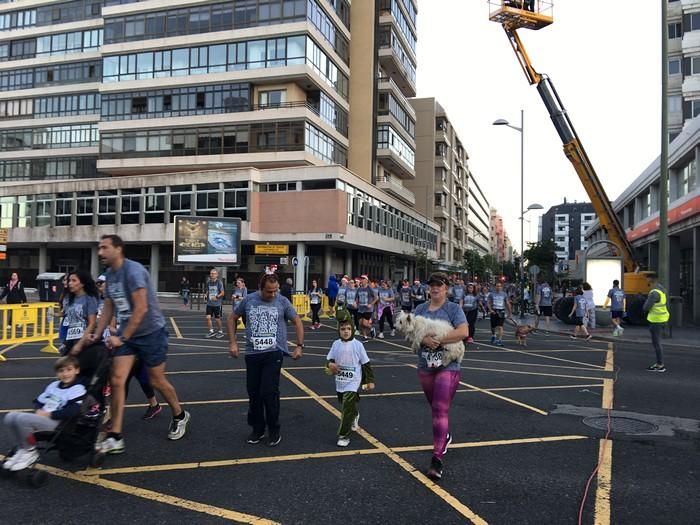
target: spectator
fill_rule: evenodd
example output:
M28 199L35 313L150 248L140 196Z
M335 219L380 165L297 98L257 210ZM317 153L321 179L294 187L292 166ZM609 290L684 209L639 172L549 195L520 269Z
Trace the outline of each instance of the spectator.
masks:
M331 274L328 280L327 289L327 293L329 305L330 309L334 308L336 300L338 294L339 286L336 275L335 274Z
M27 303L27 300L24 288L22 283L19 279L17 272L13 272L10 279L4 288L2 294L0 294L0 301L6 297L7 304L18 304ZM12 325L11 311L8 311L7 328L10 329Z
M280 288L280 294L291 302L292 298L293 281L291 278L287 278Z
M649 274L647 277L650 288L649 294L644 304L643 309L647 314L652 343L656 354L656 362L647 368L648 371L662 373L667 371L663 360L663 351L661 343L661 327L669 320L670 316L667 306L667 297L666 290L660 285L656 274Z

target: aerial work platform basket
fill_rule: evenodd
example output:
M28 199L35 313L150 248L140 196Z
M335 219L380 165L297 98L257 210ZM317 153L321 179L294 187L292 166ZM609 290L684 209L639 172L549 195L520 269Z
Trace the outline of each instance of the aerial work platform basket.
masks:
M522 28L536 30L541 29L553 23L553 0L488 0L490 12L489 17L490 20L502 24L507 30L516 30Z

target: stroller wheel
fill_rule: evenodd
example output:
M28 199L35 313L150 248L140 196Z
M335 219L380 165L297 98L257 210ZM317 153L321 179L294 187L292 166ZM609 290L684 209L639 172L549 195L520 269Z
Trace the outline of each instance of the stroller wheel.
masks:
M28 477L27 482L34 488L40 488L46 485L48 481L48 475L46 471L40 470L33 470L28 473Z
M96 468L100 468L103 464L105 456L105 454L101 452L94 452L91 457L90 460L90 467Z

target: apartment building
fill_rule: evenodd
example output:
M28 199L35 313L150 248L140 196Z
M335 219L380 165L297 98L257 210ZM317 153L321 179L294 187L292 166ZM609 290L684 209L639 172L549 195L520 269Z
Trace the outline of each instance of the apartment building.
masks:
M490 252L495 257L498 262L503 262L512 261L514 256L512 244L505 229L503 219L498 213L495 208L490 208Z
M669 195L668 213L669 235L669 268L670 280L667 286L671 296L682 297L685 318L700 323L700 234L700 184L698 178L698 165L700 161L700 119L692 119L669 147ZM659 220L659 191L660 165L658 157L612 204L625 230L634 250L637 262L642 269L658 270L659 254L658 240ZM592 243L607 237L595 220L586 233L587 242Z
M7 261L0 261L0 274L25 267L30 283L35 272L97 266L94 244L100 234L118 232L125 238L130 255L153 268L172 258L172 220L175 215L229 216L243 219L243 260L239 272L256 274L265 267L249 255L251 245L261 241L290 245L290 255L311 257L312 273L324 279L332 272L411 276L411 254L417 245L438 256L438 226L411 208L415 197L402 186L415 177L415 115L406 97L415 95L416 4L414 0L370 0L352 4L347 0L132 1L128 0L20 0L0 5L0 186L2 226L10 228ZM253 210L307 214L311 194L311 212L317 211L315 224L299 222L294 230ZM325 219L321 198L332 190L338 211L347 220L346 228ZM198 269L183 267L161 271L160 288L174 289L181 273ZM375 235L392 238L392 243L376 242ZM351 27L360 28L353 39Z
M565 261L574 260L577 251L584 250L589 246L585 238L585 232L596 219L596 216L591 203L569 203L565 198L563 203L552 207L540 217L539 241L548 240L557 244L556 253L558 261Z
M433 98L417 98L409 100L416 113L416 178L407 182L406 186L416 195L415 208L439 224L441 234L438 258L443 269L457 271L462 264L465 251L472 248L482 254L489 253L489 204L468 165L468 154L444 108Z

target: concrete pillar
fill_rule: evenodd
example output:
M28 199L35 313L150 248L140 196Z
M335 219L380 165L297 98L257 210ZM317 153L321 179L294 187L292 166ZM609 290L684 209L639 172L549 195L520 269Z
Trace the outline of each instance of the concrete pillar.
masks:
M647 246L648 254L648 264L649 270L654 271L658 271L658 260L659 254L658 241L649 243Z
M159 267L160 263L159 248L159 244L154 244L151 246L150 267L150 274L153 285L156 292L158 291Z
M40 245L39 250L39 254L38 273L43 273L47 272L48 261L47 250L47 245Z
M327 284L332 271L332 249L329 245L324 247L323 262L323 270L322 279L319 283L319 287L325 288L326 284Z
M668 290L670 295L675 296L680 296L680 273L681 269L680 260L681 256L680 241L680 236L669 236L669 262L668 266L669 270L669 277Z
M352 250L351 248L347 248L345 253L345 257L344 272L347 275L351 278L353 277L352 258Z
M693 320L696 324L700 322L700 227L695 227L692 232L693 238L693 295L692 299L693 303Z
M306 276L305 258L306 254L306 248L304 243L298 241L297 245L296 256L298 260L298 264L295 268L294 275L294 290L298 293L304 293L308 283L305 282Z
M94 279L99 276L101 272L101 268L99 263L98 252L98 246L91 246L90 265L90 272Z

